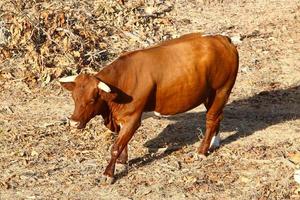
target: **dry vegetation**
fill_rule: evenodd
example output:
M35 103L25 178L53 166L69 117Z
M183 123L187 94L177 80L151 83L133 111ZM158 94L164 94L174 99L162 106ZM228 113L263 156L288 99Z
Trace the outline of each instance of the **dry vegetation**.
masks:
M0 3L0 171L0 199L171 199L300 199L300 186L294 180L294 171L300 168L300 32L300 5L298 0L245 0L197 0L155 1L130 0L123 6L114 0L54 1L40 0L33 1L3 0ZM221 148L214 152L205 160L197 160L194 154L204 129L205 109L201 106L187 113L165 119L145 117L143 123L130 144L130 160L127 171L118 171L115 185L106 185L98 180L110 157L109 150L114 136L103 127L100 117L93 119L83 131L70 129L65 118L72 112L73 104L68 93L60 88L56 78L81 72L94 72L114 59L122 52L145 47L182 34L195 31L207 33L223 33L235 38L239 42L238 47L240 54L240 69L236 85L226 108L221 128L223 142Z
M171 18L165 15L174 7L170 2L156 3L154 7L148 7L151 9L145 9L143 2L132 2L124 7L117 3L117 1L56 1L20 1L6 0L0 5L3 12L1 16L1 45L0 58L7 68L11 68L12 62L16 56L23 59L18 61L18 66L14 69L11 75L15 77L31 79L30 81L48 81L66 74L77 73L84 68L98 69L113 58L126 50L140 48L170 38L175 29L172 25Z

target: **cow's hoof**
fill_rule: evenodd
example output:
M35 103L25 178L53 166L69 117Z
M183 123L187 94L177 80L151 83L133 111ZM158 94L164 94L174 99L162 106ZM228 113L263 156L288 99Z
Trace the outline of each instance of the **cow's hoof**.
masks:
M189 157L190 157L192 161L201 161L207 159L207 157L205 155L197 153L198 152L191 152L190 154L189 152Z
M206 160L207 158L207 156L206 155L197 153L196 155L198 156L196 156L197 160Z
M118 158L116 164L124 164L124 165L128 163L128 158L123 159L121 158L122 159Z
M101 175L103 176L99 177L97 181L98 181L100 185L110 185L114 183L115 181L114 177L112 177L105 175Z
M204 149L200 147L201 148L199 148L197 153L199 154L197 155L203 155L201 156L202 158L207 157L210 153L210 152L208 148L206 149L207 148Z

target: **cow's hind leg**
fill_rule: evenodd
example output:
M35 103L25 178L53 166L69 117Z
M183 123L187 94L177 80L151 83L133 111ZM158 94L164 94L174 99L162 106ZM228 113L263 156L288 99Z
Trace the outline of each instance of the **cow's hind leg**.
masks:
M230 92L231 91L217 90L216 92L211 94L211 95L205 103L206 109L207 107L206 120L206 129L204 137L200 146L198 150L198 154L199 153L207 156L210 146L214 144L211 143L214 136L219 137L218 135L220 124L221 119L222 121L223 115L223 109L228 99ZM218 139L219 138L214 138L214 139Z
M220 123L218 123L215 134L214 135L211 140L211 141L209 149L212 150L217 149L220 145L221 140L219 131L220 125ZM209 110L213 103L215 98L216 92L211 90L210 95L204 103L205 106L207 111Z

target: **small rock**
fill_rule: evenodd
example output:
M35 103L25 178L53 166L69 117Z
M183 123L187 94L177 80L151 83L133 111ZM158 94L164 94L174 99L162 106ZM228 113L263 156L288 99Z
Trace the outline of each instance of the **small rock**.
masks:
M153 15L153 14L155 10L153 7L149 6L144 9L144 10L147 15Z
M13 114L14 112L10 106L4 106L4 107L0 109L0 113L9 114Z
M179 170L183 169L182 168L182 165L180 161L176 161L175 164L176 168Z
M244 183L248 183L251 182L251 178L250 180L249 178L245 176L241 176L240 175L239 180Z
M27 152L26 154L26 151L21 151L20 153L19 151L19 156L22 157L26 156Z
M300 169L299 169L295 171L294 174L294 179L299 185L300 183Z
M250 68L247 66L242 66L240 69L240 70L242 73L246 73L250 72Z
M31 155L33 157L38 156L40 154L34 150L32 150Z

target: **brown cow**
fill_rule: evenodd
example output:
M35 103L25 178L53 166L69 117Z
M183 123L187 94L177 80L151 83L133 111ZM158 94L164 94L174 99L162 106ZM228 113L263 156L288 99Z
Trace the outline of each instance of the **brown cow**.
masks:
M118 132L118 136L113 144L111 152L111 159L103 175L114 177L115 162L126 163L128 158L127 151L127 144L141 123L142 112L154 111L158 114L165 115L173 115L190 110L203 103L207 109L206 118L206 129L204 138L198 150L198 154L207 155L211 144L218 146L219 140L219 129L224 107L229 97L238 72L238 52L228 37L219 35L211 36L204 36L198 33L193 33L160 44L153 47L124 54L95 75L82 74L76 77L67 77L60 80L62 86L71 91L75 104L75 109L71 119L75 121L79 128L84 128L89 120L98 115L102 116L105 124L111 131ZM212 137L218 136L213 144Z

